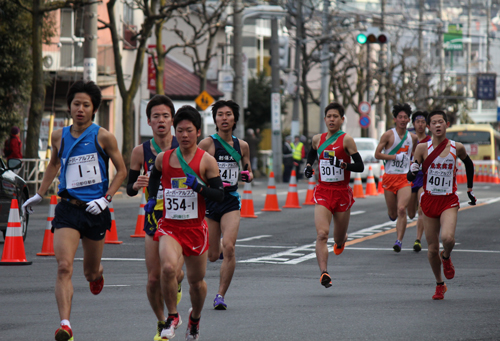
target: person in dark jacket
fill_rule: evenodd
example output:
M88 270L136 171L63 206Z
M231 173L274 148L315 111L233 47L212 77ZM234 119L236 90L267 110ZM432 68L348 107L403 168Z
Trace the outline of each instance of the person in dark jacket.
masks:
M287 136L283 145L283 164L284 168L283 175L283 182L288 183L290 179L292 170L294 165L293 156L293 150L290 144L291 142L291 136Z

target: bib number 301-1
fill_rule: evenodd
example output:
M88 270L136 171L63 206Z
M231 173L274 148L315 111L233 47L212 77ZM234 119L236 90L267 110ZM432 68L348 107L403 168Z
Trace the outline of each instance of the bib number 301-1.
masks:
M88 154L71 157L67 160L66 177L66 188L69 189L82 187L100 183L102 182L101 174L98 159L97 153Z
M320 162L320 169L321 181L328 182L336 182L343 181L344 179L344 170L340 168L330 165L330 161L329 160L321 159ZM344 161L340 159L341 162Z

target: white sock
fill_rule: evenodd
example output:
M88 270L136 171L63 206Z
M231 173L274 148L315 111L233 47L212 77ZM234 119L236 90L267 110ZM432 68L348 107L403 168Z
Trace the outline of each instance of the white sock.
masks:
M60 324L62 325L66 325L71 328L70 321L66 319L62 320L61 320Z

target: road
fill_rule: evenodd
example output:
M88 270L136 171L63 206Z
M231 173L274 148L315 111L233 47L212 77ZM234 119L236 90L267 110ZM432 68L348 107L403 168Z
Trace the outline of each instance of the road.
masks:
M319 271L314 253L315 231L313 216L314 206L304 206L300 209L284 209L280 212L260 212L264 204L267 182L255 181L252 191L257 219L242 219L236 250L237 268L226 298L228 311L216 311L210 308L218 286L220 261L207 264L208 294L202 316L200 331L202 340L356 340L500 340L500 229L500 185L478 183L473 189L480 202L476 207L468 207L464 184L459 186L462 208L459 212L455 249L452 255L456 270L455 279L447 281L448 290L443 301L432 301L435 283L426 255L426 241L422 241L424 250L416 254L412 249L416 231L414 220L409 222L401 254L391 250L395 239L394 223L389 221L383 196L357 199L352 209L348 244L341 256L329 255L329 271L333 279L333 287L326 289L319 284ZM144 239L129 237L134 233L140 199L118 195L114 200L118 237L124 244L105 246L104 254L105 288L99 296L91 295L82 270L82 248L77 251L73 277L74 293L71 321L76 340L152 340L157 322L146 298L146 271L144 263ZM59 321L54 294L54 286L57 266L54 257L36 257L41 248L49 205L46 199L32 215L25 247L27 259L34 263L28 266L0 266L0 340L52 340ZM184 322L173 340L183 340L190 305L187 285L184 281L184 296L178 308ZM287 184L277 184L280 206L284 205L287 193ZM300 203L304 202L307 182L298 184Z

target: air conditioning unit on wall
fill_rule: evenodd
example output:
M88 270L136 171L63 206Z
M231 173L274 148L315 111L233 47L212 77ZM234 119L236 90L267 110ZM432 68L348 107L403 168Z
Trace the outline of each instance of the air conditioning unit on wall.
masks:
M60 69L60 51L43 51L43 64L44 70L55 71L56 71Z

